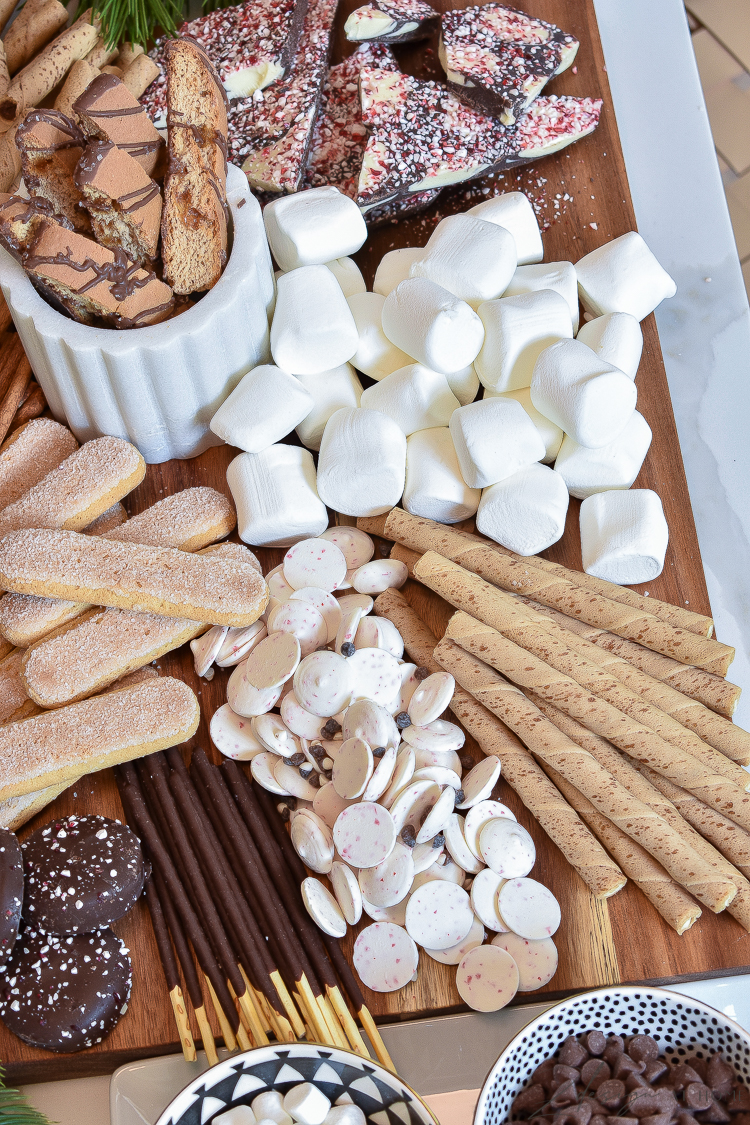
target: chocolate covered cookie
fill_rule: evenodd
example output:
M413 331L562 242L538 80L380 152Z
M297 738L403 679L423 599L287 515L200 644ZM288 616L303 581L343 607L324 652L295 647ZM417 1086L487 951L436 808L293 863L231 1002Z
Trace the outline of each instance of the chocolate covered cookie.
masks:
M80 817L72 815L66 818L50 822L35 831L23 844L23 864L26 881L23 915L25 921L35 929L53 934L83 933L107 926L125 914L140 897L144 883L144 863L139 841L129 827L106 817L94 815Z
M0 828L0 965L5 964L13 948L18 934L24 891L24 883L21 848L15 835L11 832Z
M126 1010L131 990L131 965L127 950L116 935L106 928L101 932L59 937L27 930L18 941L0 984L0 1017L11 1032L33 1046L62 1053L71 1053L97 1044L112 1030Z

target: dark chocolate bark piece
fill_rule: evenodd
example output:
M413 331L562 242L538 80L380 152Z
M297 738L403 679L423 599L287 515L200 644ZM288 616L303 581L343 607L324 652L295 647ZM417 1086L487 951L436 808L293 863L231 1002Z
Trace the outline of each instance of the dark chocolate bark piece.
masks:
M189 35L202 47L215 67L230 99L247 98L274 82L285 73L295 56L302 31L308 0L247 0L242 4L219 9L181 25L180 36ZM140 99L149 116L159 129L166 127L166 47L169 40L165 37L158 40L150 54L161 70L161 74Z
M0 965L5 965L12 951L18 935L24 892L24 882L21 847L14 833L0 828Z
M372 0L350 14L345 23L345 34L349 40L355 42L398 43L428 38L440 23L438 13L424 0Z
M452 89L468 104L480 111L498 116L503 124L513 125L539 94L550 79L571 66L579 45L578 40L552 24L506 6L490 4L444 13L441 18L440 59Z
M363 122L369 132L356 199L363 208L528 163L563 148L593 131L598 123L602 102L597 99L548 96L537 99L516 125L509 127L464 105L450 90L438 83L422 81L401 73L363 68L360 79Z
M142 892L144 880L143 857L138 839L128 826L103 816L93 815L80 817L72 815L67 818L50 822L33 832L22 846L26 888L23 912L24 920L36 930L59 934L82 933L107 926L124 915L135 903Z
M62 1053L71 1053L99 1043L114 1027L127 1009L131 988L131 963L123 943L112 931L105 929L100 932L66 936L47 935L31 930L26 930L17 942L0 984L0 1017L11 1032L33 1046Z

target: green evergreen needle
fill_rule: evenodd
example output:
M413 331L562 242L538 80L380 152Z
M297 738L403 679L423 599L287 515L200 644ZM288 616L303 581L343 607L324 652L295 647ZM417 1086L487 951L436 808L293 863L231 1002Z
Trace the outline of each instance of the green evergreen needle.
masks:
M46 1115L29 1104L25 1096L18 1090L6 1087L4 1080L4 1070L0 1066L0 1125L51 1125Z

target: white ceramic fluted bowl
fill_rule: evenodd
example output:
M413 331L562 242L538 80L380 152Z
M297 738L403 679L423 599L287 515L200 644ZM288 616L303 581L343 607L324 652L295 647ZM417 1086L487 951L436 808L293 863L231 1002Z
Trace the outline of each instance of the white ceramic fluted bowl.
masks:
M163 324L121 331L95 328L77 323L52 308L35 290L22 266L0 247L0 285L35 375L57 420L66 421L80 442L108 434L134 442L148 463L193 457L222 441L208 429L211 417L247 371L269 359L269 317L274 295L273 271L259 204L250 192L245 174L231 164L228 170L227 191L232 231L231 254L220 280L195 306Z
M645 986L617 986L586 992L561 1001L527 1024L506 1047L487 1077L475 1110L474 1125L504 1125L516 1120L511 1110L513 1099L530 1083L531 1075L540 1064L556 1052L568 1035L596 1029L608 1034L620 1034L626 1037L638 1034L650 1034L657 1040L668 1061L677 1063L691 1056L705 1057L719 1051L734 1068L737 1077L750 1087L750 1035L736 1022L703 1002L668 990Z

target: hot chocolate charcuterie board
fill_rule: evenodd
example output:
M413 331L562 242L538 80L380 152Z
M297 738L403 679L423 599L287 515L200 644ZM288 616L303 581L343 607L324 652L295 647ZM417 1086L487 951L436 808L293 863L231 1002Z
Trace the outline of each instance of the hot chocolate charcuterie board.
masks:
M369 290L382 255L393 248L424 246L439 219L490 198L494 191L524 191L533 203L543 231L544 262L574 262L593 249L636 228L592 4L583 0L566 5L564 14L552 0L536 0L522 5L536 16L562 25L581 42L575 66L554 80L554 94L604 100L598 129L576 144L535 164L447 189L423 212L375 227L356 256ZM706 909L693 927L679 937L651 908L631 881L610 899L595 897L503 778L494 794L533 837L537 852L533 877L551 891L562 907L562 921L554 939L560 957L557 971L541 993L551 995L616 982L665 981L750 969L750 937L733 918ZM0 1024L0 1055L12 1080L27 1081L105 1072L128 1060L180 1049L173 1014L147 908L143 900L113 927L130 951L134 981L128 1012L102 1043L66 1058L26 1045ZM659 493L671 535L663 573L640 591L699 614L710 612L654 319L643 320L644 349L638 376L638 407L653 432L653 441L635 486ZM458 1009L466 992L457 991L455 966L421 955L418 977L392 993L362 988L369 1011L382 1020L409 1019ZM208 485L229 497L226 470L238 450L222 445L191 460L173 460L148 467L143 482L123 500L130 518L181 489ZM156 658L161 674L182 680L194 690L201 707L200 726L186 746L203 749L215 763L221 760L209 737L208 723L225 701L231 668L217 668L212 679L198 678L189 648ZM48 819L77 813L124 817L114 778L108 769L79 779L18 833L22 839ZM407 582L401 591L436 636L441 638L456 607L437 594L438 577ZM401 70L420 79L442 78L435 37L427 43L396 45ZM544 553L546 558L581 571L577 502L572 501L563 537ZM334 62L348 54L342 27L356 3L345 0L338 13ZM348 959L361 967L362 980L369 979L365 957L354 952L355 939L365 922L349 930L342 944ZM257 549L265 573L282 562L283 549ZM5 320L7 352L21 371L25 362ZM479 745L468 735L463 753L482 761ZM485 641L461 634L463 651ZM391 543L377 540L386 556ZM211 1012L210 996L205 993L205 1011ZM460 5L436 4L442 10Z

